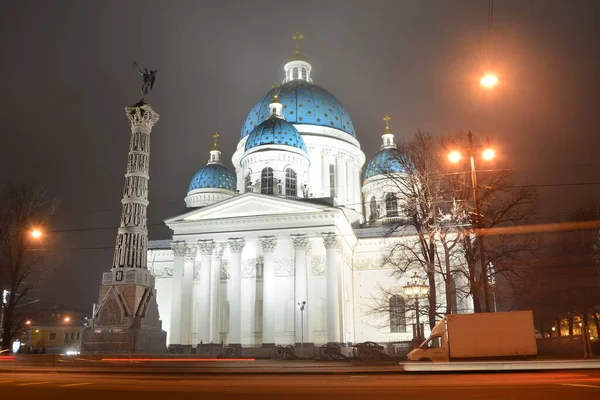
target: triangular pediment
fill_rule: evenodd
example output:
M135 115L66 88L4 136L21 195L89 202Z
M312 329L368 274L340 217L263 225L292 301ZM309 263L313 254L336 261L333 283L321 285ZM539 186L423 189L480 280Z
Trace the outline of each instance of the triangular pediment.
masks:
M230 218L248 217L270 215L304 213L319 212L333 207L320 204L315 204L308 201L294 200L267 195L251 193L246 193L212 205L191 211L165 221L167 225L180 222L186 222Z

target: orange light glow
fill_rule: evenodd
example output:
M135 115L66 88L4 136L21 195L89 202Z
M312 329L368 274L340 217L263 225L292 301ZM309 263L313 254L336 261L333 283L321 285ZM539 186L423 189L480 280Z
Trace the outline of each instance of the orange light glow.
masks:
M487 161L494 159L496 154L495 155L495 150L490 148L488 148L483 151L482 156L484 160L489 160Z
M255 361L255 358L102 358L101 361L112 362L251 362Z
M64 322L68 322L66 323L70 322L71 318L70 320L70 317L65 317L64 320Z
M453 151L448 154L448 158L450 162L454 163L458 163L460 161L461 157L461 156L460 152L456 151Z
M40 238L42 236L42 232L38 229L33 229L35 230L31 231L31 236L36 239Z
M27 325L31 325L31 321L29 320L28 320L24 323Z
M498 83L498 79L496 75L491 74L487 74L481 78L480 83L483 87L490 88L495 87Z

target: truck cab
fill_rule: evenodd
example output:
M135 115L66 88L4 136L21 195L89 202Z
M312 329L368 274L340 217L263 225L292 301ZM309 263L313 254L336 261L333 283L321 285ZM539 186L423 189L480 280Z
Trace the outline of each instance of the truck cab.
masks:
M429 361L440 362L449 361L449 357L445 318L444 318L432 329L430 337L423 342L420 346L410 352L407 356L409 361Z

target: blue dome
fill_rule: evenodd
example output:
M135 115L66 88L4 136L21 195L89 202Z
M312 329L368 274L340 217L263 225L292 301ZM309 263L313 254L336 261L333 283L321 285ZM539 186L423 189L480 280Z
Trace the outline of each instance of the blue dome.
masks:
M385 148L379 151L369 162L365 171L365 180L374 176L380 175L384 175L392 173L404 173L406 172L400 162L400 153L397 149L392 147L393 148Z
M249 135L245 145L245 151L263 145L275 144L276 145L286 145L306 151L305 142L293 124L281 118L274 117L270 117L255 128Z
M241 133L241 138L248 136L256 126L270 116L269 105L275 93L279 92L279 98L283 106L282 112L288 122L295 124L306 124L331 127L341 130L355 137L355 131L349 113L335 97L323 88L304 81L293 81L271 90L252 107L245 120Z
M235 191L236 183L235 177L231 174L227 168L220 164L214 163L212 164L208 164L199 170L193 177L190 183L188 191L199 189L211 188L214 189L224 189L232 191Z

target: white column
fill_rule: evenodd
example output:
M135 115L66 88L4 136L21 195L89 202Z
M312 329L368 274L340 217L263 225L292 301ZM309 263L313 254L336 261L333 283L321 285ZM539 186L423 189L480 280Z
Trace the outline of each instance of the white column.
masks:
M275 236L263 236L259 238L262 246L264 263L263 266L263 300L262 333L262 345L275 345L275 303L276 299L275 294L274 252L277 242Z
M215 245L213 240L199 240L198 245L201 255L200 280L199 312L198 343L206 344L210 342L211 338L210 331L211 327L210 314L211 310L210 305L212 295L211 290L211 272L212 268L211 264L212 260L212 255Z
M183 269L181 297L181 344L187 345L191 344L192 319L194 268L196 257L196 247L187 245L187 248Z
M326 249L326 281L327 303L327 339L329 343L341 343L340 314L340 309L339 272L340 268L339 239L334 233L325 233L323 236L324 245Z
M210 340L211 343L220 343L220 337L219 315L220 299L221 262L225 246L222 244L217 244L214 253L214 259L211 264L211 275L210 298L210 331L211 335Z
M308 317L310 304L308 304L308 288L307 265L307 249L309 242L307 235L292 235L292 239L295 252L295 305L306 301L303 313L298 309L297 310L295 321L295 343L310 342L308 325L309 327L309 322Z
M228 344L234 344L241 345L241 303L242 299L241 292L241 256L245 243L245 238L229 238L229 245L231 256L231 260L230 277L228 290L229 306L229 331Z
M171 308L171 316L169 334L169 344L181 344L181 329L182 295L183 283L184 261L184 257L187 251L187 245L182 241L178 241L171 244L174 255L173 272L171 292L172 299Z

